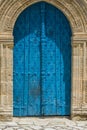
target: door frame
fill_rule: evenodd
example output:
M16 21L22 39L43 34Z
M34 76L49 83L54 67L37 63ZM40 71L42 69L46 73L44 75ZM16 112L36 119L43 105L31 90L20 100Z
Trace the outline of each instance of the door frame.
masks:
M60 2L60 0L42 0L48 3L53 5L61 10L66 16L70 22L71 27L72 31L73 34L71 43L72 47L72 69L71 76L72 80L71 91L71 117L73 118L74 116L87 114L86 110L87 108L87 104L85 100L85 87L86 86L82 85L83 79L84 78L85 80L85 73L83 78L82 76L83 75L77 72L81 70L85 72L86 71L85 66L86 65L84 56L86 52L87 35L86 28L86 21L85 23L86 15L85 18L81 17L82 15L84 16L83 12L82 11L81 12L82 8L81 6L78 6L78 3L73 3L68 1L68 0L65 2ZM3 2L6 7L4 5L4 11L2 17L1 15L0 28L1 35L0 33L0 46L1 65L0 67L1 71L0 80L1 78L0 99L0 116L2 120L7 120L12 119L13 115L13 48L14 44L13 31L14 25L16 20L18 16L23 10L29 6L34 3L36 3L36 0L33 0L29 1L25 0L25 1L21 3L16 1L15 3L8 2L8 3ZM75 65L77 62L78 61L77 67L76 69ZM72 4L72 12L71 9L70 4ZM9 8L8 12L5 8ZM76 74L78 73L78 77L76 77ZM83 65L82 62L81 62L83 59ZM78 22L79 20L79 24L78 26ZM37 2L42 1L40 0ZM76 6L78 7L76 8L75 8ZM79 13L76 12L78 12L79 10Z

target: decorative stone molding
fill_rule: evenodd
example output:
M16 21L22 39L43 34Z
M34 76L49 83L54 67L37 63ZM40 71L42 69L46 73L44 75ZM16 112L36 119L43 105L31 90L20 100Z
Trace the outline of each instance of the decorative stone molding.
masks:
M13 37L11 33L3 32L5 33L1 33L0 36L0 44L5 42L10 44L10 43L14 44L13 41Z
M78 33L80 32L73 34L73 41L77 41L78 42L82 41L87 41L87 33ZM85 42L83 42L83 43L84 43Z
M85 13L87 12L83 11L85 6L85 8L87 8L85 2L82 0L60 0L62 1L58 0L42 0L49 3L55 6L61 10L63 11L63 12L67 17L70 22L70 25L71 23L73 33L76 32L83 32L87 29L85 29L87 24L86 21L87 21L85 15ZM4 32L8 31L12 32L14 27L15 22L20 13L27 7L32 4L38 2L42 1L40 0L13 0L15 1L9 0L10 1L6 0L1 0L0 9L0 19L1 17L0 24L0 32L1 32L5 31ZM81 1L81 5L80 3Z
M84 116L84 114L87 115L87 66L86 68L87 64L87 1L85 0L42 0L49 3L60 9L66 16L70 22L71 27L73 36L72 37L72 84L72 94L71 101L72 99L71 110L71 117L73 117L77 115ZM15 22L22 11L29 6L37 2L43 1L41 0L1 0L0 3L0 119L11 119L11 118L13 115L13 95L12 91L13 87L13 81L12 77L13 73L13 45L14 47L13 31Z

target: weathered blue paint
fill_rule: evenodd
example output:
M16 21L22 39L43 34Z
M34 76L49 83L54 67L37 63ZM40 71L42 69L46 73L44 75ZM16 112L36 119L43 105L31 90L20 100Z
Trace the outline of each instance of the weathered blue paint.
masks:
M35 116L56 115L70 115L71 95L71 31L69 23L67 19L62 12L53 6L44 2L40 2L38 3L33 5L29 7L21 13L17 20L15 24L14 31L14 59L13 64L14 62L13 81L13 114L15 116Z

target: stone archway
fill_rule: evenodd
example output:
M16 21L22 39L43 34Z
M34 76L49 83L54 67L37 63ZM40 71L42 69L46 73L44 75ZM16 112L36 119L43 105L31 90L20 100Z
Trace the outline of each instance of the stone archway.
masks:
M61 10L67 17L70 22L72 29L73 33L72 40L72 100L71 115L72 117L78 115L87 115L86 108L87 110L87 95L86 90L87 92L86 81L87 80L86 73L86 69L87 61L86 63L87 57L86 58L87 48L87 17L86 12L87 8L87 4L85 1L81 0L76 0L78 1L72 0L68 0L64 1L62 0L61 2L58 0L42 0L44 1L49 3L55 6ZM0 67L1 72L0 77L0 118L3 119L11 119L13 116L13 79L12 73L13 75L13 49L12 49L14 44L13 35L13 30L15 22L19 14L27 7L33 3L37 2L36 0L23 0L19 1L19 0L12 1L10 0L8 3L8 0L1 0L0 7L0 19L1 17L0 24L0 64L1 62ZM41 0L38 0L38 2L41 1ZM81 6L80 4L81 2ZM85 10L84 8L85 6Z

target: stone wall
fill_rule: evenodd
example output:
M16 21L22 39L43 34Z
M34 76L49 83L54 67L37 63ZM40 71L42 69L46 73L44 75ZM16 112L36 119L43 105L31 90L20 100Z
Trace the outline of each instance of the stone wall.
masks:
M12 37L9 37L11 36L4 34L6 35L0 35L0 118L1 120L5 119L9 119L8 120L12 118L13 105L12 100L13 100L12 95L13 97L12 90L13 92L12 88L13 84L12 79L13 78L12 75L13 71L12 73L13 63L12 65L13 59L13 41Z
M71 26L73 35L72 38L72 84L71 89L72 87L71 108L71 116L72 118L79 115L80 116L87 116L87 1L85 0L43 0L57 7L58 8L65 14L69 21ZM13 35L13 30L15 22L17 18L23 10L32 4L38 1L38 2L42 0L0 0L0 119L5 120L7 120L12 119L13 115L13 62L13 48L14 44Z

